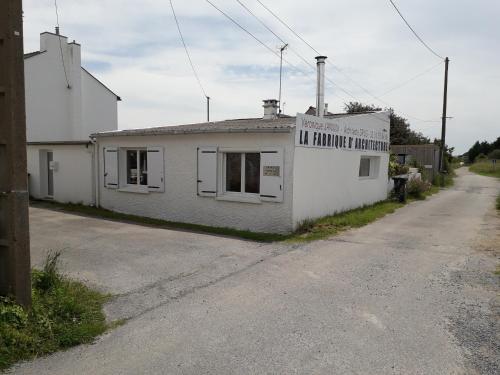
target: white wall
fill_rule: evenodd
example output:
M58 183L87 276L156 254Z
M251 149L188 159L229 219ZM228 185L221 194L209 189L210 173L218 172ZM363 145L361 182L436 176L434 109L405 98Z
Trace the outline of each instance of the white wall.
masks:
M82 97L82 122L77 137L81 139L88 139L89 134L105 131L117 130L117 97L86 71L81 69Z
M38 55L24 59L27 138L28 142L50 141L60 141L73 139L71 123L70 97L66 82L59 49L58 38L51 34L43 33L41 37L41 51L46 51ZM70 66L69 51L70 47L67 43L67 38L63 37L61 39L67 72Z
M121 212L167 220L264 232L287 232L292 230L292 202L293 144L291 133L268 134L208 134L104 137L98 138L100 167L99 182L100 204L105 208ZM197 195L197 147L214 146L258 151L262 147L270 146L282 147L284 151L284 197L283 202L244 203L218 200L213 197L201 197ZM165 168L165 193L138 193L117 191L103 187L103 167L102 148L111 146L129 147L162 146L164 150Z
M388 170L389 154L381 152L315 148L299 147L295 148L294 158L293 187L294 194L293 199L293 222L295 227L305 219L313 219L373 203L387 198ZM373 116L361 115L342 118L342 124L348 124L354 127L361 125L376 130L389 129L388 116L385 122L373 118ZM361 156L369 156L380 157L380 162L376 178L359 178L359 166Z
M117 97L81 68L80 44L74 43L68 43L67 38L46 32L40 35L40 54L24 59L27 136L27 142L70 141L87 141L90 134L98 131L117 130ZM63 67L63 59L66 70L66 74L71 88L68 89ZM58 44L61 37L61 45ZM63 57L61 60L61 48Z
M61 202L83 203L89 205L94 203L92 180L93 182L92 161L93 145L85 146L87 145L28 145L27 150L28 172L30 174L29 181L29 190L32 197L39 199L46 199L46 177L41 173L40 162L44 163L44 160L40 160L41 152L48 150L53 152L53 160L58 163L58 168L54 173L54 200Z

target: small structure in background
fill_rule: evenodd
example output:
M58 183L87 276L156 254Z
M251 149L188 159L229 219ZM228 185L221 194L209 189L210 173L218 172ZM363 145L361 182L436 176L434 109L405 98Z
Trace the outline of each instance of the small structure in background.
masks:
M56 33L44 32L40 34L40 50L24 54L28 169L30 196L39 199L51 199L62 202L74 202L91 204L95 202L93 177L94 157L94 147L90 144L89 135L94 132L117 130L117 101L122 100L81 65L81 46L75 41L68 43L67 37L60 35L56 28Z
M424 169L425 173L432 182L439 171L439 146L434 144L422 144L420 145L391 145L391 153L395 154L399 163L403 165L416 166L420 166Z

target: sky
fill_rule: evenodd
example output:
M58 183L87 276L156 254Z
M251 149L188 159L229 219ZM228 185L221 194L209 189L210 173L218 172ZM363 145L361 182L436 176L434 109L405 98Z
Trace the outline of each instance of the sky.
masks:
M443 91L444 63L425 48L408 29L388 0L312 0L306 1L260 0L316 50L327 56L325 100L331 112L342 112L345 102L356 101L391 108L409 120L412 128L431 138L440 138ZM119 129L202 122L206 120L206 100L193 74L181 42L168 0L57 0L61 33L82 45L82 64L123 99L118 106ZM394 0L408 21L430 47L440 55L450 57L448 98L447 143L459 153L467 151L477 139L491 141L500 136L500 120L493 110L499 107L500 69L500 0ZM278 98L279 78L279 58L217 11L205 0L172 0L180 26L205 92L211 97L211 120L263 116L262 99ZM315 104L316 76L314 64L316 53L294 35L255 0L239 0L290 46L284 55L283 96L284 113L294 115ZM56 14L53 0L24 0L24 47L26 52L39 50L39 33L54 30ZM278 51L282 42L266 29L235 0L210 0L273 50Z

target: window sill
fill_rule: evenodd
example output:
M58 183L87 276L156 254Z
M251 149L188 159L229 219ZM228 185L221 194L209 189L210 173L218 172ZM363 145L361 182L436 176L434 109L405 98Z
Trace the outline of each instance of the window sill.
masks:
M223 201L228 201L244 203L259 204L263 203L262 202L259 196L254 195L238 194L224 194L219 196L218 197L217 195L216 200Z
M378 178L374 176L375 177L369 176L364 176L362 177L358 177L360 181L361 180L374 180Z
M132 186L126 186L118 189L116 189L120 192L126 192L144 194L149 194L149 191L147 187L146 186L142 187Z

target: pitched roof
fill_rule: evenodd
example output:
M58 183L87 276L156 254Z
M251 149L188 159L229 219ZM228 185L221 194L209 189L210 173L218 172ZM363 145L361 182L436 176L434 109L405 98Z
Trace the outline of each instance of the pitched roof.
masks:
M114 95L115 95L118 101L120 101L122 100L121 97L116 94L109 88L103 83L93 75L87 70L83 67L80 68L85 72L91 77L95 80L102 86Z
M46 51L36 51L32 52L26 53L24 55L24 59L27 59L34 56L44 53Z
M122 101L121 97L116 94L108 87L93 75L87 70L83 67L80 68L85 72L92 78L95 80L102 86L114 95L115 95L118 101ZM45 51L36 51L32 52L26 53L24 55L24 59L27 59L41 54L47 52ZM55 35L57 34L52 34Z

